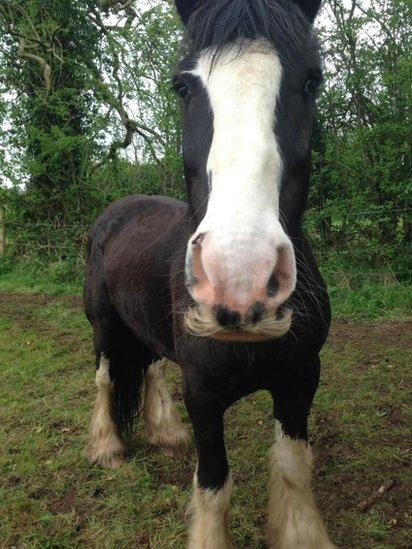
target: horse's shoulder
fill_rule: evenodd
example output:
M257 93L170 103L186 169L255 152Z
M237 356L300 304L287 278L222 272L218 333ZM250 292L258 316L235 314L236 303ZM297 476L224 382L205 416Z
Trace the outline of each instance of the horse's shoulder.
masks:
M131 195L113 202L106 207L94 223L89 233L90 240L102 242L106 241L107 237L116 233L126 225L130 227L148 223L154 227L154 225L164 226L165 225L172 226L176 224L186 223L188 219L188 207L186 203L170 197L155 195L151 196L147 195Z

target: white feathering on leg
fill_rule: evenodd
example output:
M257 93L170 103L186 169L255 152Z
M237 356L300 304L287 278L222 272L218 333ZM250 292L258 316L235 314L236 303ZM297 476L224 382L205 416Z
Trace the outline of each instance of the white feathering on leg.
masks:
M197 472L194 477L194 484L193 495L191 505L191 513L192 517L190 531L189 542L188 549L233 549L233 545L230 539L227 528L227 514L232 488L232 481L230 473L224 485L219 490L209 489L204 489L198 486Z
M165 455L177 458L181 457L188 451L189 445L189 437L187 429L182 423L178 412L171 398L166 384L165 375L165 370L167 359L161 359L151 364L148 369L145 380L145 397L143 414L145 421L145 430L150 442L160 447Z
M89 442L86 450L86 454L90 461L98 464L106 468L115 468L124 462L125 448L124 444L121 439L113 417L113 405L112 401L113 385L110 379L109 368L110 362L103 353L100 358L99 367L96 372L96 385L98 390L91 421Z
M329 540L326 530L313 498L311 487L312 455L310 448L304 440L294 440L284 434L279 423L277 421L277 439L270 451L269 456L271 474L269 499L268 522L270 547L275 549L331 549L335 547Z

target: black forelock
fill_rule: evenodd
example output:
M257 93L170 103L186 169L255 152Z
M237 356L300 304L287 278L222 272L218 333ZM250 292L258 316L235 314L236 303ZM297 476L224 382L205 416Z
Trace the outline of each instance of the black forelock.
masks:
M213 47L218 55L224 46L229 43L236 42L241 44L249 40L264 38L274 45L281 57L292 57L302 51L312 38L312 27L309 20L295 4L286 0L203 0L196 11L192 15L189 25L189 33L193 50L198 52L206 48Z

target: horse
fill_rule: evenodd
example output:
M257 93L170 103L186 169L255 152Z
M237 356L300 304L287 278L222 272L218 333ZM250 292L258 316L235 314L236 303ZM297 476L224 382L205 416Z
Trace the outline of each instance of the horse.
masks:
M171 81L183 104L182 149L188 203L161 196L128 196L108 206L89 232L84 302L86 314L93 328L96 363L97 397L92 416L87 454L93 463L114 469L125 460L126 442L138 413L142 412L150 442L175 459L189 451L189 435L168 392L164 375L168 361L176 362L182 371L183 397L194 432L198 461L194 477L188 545L190 549L226 549L233 546L227 524L232 482L224 441L224 412L236 401L258 390L268 390L274 401L274 442L269 454L270 475L268 513L268 546L284 549L329 549L333 547L315 502L311 487L312 455L308 440L308 417L320 376L319 353L327 337L331 316L327 290L302 227L310 185L310 143L316 92L322 80L319 50L312 26L321 0L175 0L185 30L184 54Z

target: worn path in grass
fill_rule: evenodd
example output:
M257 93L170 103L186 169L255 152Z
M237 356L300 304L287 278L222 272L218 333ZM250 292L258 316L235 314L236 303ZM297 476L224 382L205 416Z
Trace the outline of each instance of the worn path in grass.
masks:
M182 461L168 460L147 443L140 427L134 437L131 459L117 471L106 471L90 466L82 455L94 395L92 350L90 329L82 314L79 298L2 293L0 299L0 547L33 547L184 548L187 507L195 458L193 446L190 455ZM329 342L323 353L324 368L311 419L312 442L315 455L314 491L332 537L339 547L348 549L408 547L412 545L408 499L408 427L406 416L408 373L411 360L411 323L334 323ZM227 413L227 445L235 483L230 519L235 545L240 548L263 548L267 473L266 454L274 436L270 398L263 392L244 399ZM357 507L388 481L394 485L364 512ZM179 386L179 372L171 366L168 379L186 421Z

